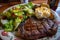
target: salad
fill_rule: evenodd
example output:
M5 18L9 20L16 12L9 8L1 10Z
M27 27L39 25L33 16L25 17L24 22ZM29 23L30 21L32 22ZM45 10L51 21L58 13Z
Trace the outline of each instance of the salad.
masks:
M10 9L6 12L1 14L2 16L2 20L7 20L7 22L3 24L3 26L4 30L8 32L15 31L18 27L18 25L27 19L27 18L32 16L34 12L34 10L32 9L34 5L33 4L32 2L27 3L29 4L20 5L20 4L15 7L14 7Z

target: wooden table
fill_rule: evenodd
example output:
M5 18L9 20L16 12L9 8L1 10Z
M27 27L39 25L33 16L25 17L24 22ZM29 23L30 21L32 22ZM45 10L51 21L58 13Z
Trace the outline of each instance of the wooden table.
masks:
M0 14L2 12L9 7L14 6L12 5L20 4L20 2L12 2L8 3L4 4L6 3L2 4L4 3L1 4L0 2L0 5L2 5L0 8ZM60 7L60 2L59 5L57 8ZM54 6L53 9L55 9ZM59 9L58 11L60 11ZM33 2L34 2L34 1L33 0ZM35 1L35 3L36 3L36 2Z
M0 8L0 14L2 12L9 7L14 6L12 5L20 4L20 2L12 2L8 3L0 3L0 5L2 5Z

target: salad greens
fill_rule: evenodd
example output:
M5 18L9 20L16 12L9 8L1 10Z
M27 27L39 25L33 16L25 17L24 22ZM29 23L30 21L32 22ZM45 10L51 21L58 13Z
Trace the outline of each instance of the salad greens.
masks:
M32 2L29 2L27 5L26 3L27 7L31 8L35 7L34 6Z
M20 11L18 12L13 13L17 16L23 16L24 12Z
M15 30L22 21L23 20L17 17L15 20L13 25L15 26L14 29Z
M4 30L7 31L12 31L13 27L13 20L11 20L5 24L4 25Z
M33 10L31 8L25 7L24 11L30 15L34 14L33 13Z
M4 27L5 31L9 31L7 32L14 30L16 30L17 29L19 24L24 21L30 16L32 16L34 12L32 8L34 7L32 6L34 6L32 2L30 2L27 4L20 5L20 4L8 10L7 12L3 13L2 17L3 16L6 16L6 19L9 21L5 24L4 23ZM8 19L9 19L10 20L8 20Z

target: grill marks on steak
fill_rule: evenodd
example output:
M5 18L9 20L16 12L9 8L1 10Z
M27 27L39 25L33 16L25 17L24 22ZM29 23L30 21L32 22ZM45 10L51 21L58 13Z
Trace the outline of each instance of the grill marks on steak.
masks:
M27 19L23 25L24 26L20 26L20 28L22 35L25 35L21 37L27 39L36 39L44 37L51 36L55 35L57 31L57 25L54 23L55 22L49 19L45 19L39 20L32 17L32 18Z
M34 23L34 20L30 19L29 19L25 22L25 26L24 27L26 31L30 31L29 32L27 35L25 33L25 38L26 36L31 39L35 39L39 38L40 33L37 29L36 20ZM29 34L30 33L30 36Z

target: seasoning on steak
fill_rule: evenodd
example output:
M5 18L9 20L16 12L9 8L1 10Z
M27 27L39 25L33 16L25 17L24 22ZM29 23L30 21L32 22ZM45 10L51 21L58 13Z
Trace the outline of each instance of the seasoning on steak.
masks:
M57 31L57 27L56 23L53 23L55 22L49 19L44 18L44 19L39 20L32 17L33 18L29 18L23 23L22 27L21 25L19 25L21 33L21 35L24 35L22 36L21 37L27 40L28 38L28 40L31 39L29 40L33 39L37 39L45 37L49 37L55 35Z

